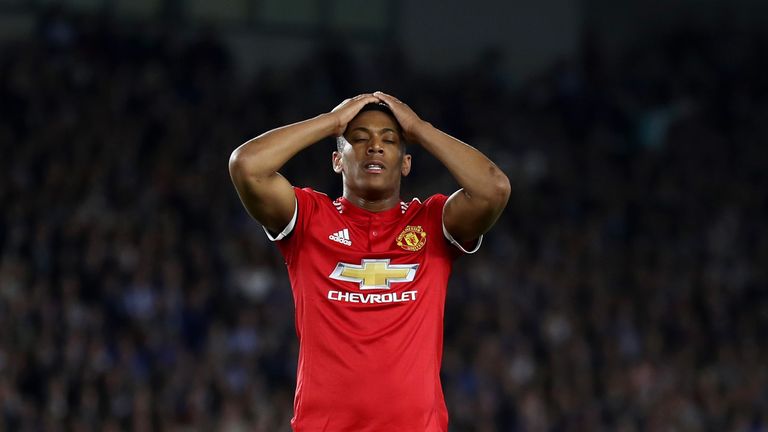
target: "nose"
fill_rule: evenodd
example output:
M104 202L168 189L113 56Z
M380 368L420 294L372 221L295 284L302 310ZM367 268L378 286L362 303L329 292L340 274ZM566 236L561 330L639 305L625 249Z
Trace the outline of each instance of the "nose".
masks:
M383 154L384 151L383 147L378 139L372 139L368 148L367 151L368 154Z

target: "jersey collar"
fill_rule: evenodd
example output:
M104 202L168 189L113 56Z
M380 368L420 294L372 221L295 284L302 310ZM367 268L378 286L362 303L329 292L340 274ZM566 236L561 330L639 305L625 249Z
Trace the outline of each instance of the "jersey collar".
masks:
M378 212L373 212L362 208L355 205L344 197L341 197L336 200L340 204L342 214L354 217L365 218L392 219L396 219L402 216L403 212L403 205L402 201L390 209Z

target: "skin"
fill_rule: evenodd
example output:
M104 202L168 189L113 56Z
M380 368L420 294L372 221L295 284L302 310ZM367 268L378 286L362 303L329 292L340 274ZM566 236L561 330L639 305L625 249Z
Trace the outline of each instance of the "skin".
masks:
M350 122L344 136L344 143L339 150L333 153L333 170L337 173L342 174L344 187L343 196L356 205L372 211L381 211L399 205L400 199L399 193L401 178L408 175L411 165L411 156L405 153L405 146L401 139L400 127L392 117L380 111L368 111L359 114ZM373 162L383 165L381 171L369 170L365 166Z
M347 141L332 157L333 170L343 176L344 197L359 207L375 212L387 210L400 204L400 179L411 170L411 158L405 152L400 134L410 143L420 145L443 163L461 187L446 202L443 219L446 228L457 241L466 242L474 240L491 228L507 203L511 190L508 178L496 165L480 152L467 144L441 131L422 119L407 105L390 95L380 92L363 94L344 101L331 111L311 119L274 129L244 143L232 153L229 163L230 174L240 198L250 215L272 232L280 232L291 221L295 206L294 192L289 182L278 173L279 169L298 152L328 136L344 136ZM359 112L368 103L386 103L396 118L377 111ZM380 171L367 170L364 166L373 161L383 164L384 168Z

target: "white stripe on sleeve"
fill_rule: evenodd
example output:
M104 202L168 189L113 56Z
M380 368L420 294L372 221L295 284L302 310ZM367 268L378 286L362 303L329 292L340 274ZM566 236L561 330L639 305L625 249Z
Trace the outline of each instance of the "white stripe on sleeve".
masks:
M295 197L295 206L294 213L292 218L288 224L277 236L273 237L270 233L266 228L262 226L267 236L270 241L278 241L283 239L293 231L295 224L297 220L298 208L298 203Z

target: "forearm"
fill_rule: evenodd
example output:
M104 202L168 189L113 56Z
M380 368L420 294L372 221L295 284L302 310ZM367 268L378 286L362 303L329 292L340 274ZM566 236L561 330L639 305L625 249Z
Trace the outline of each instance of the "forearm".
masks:
M507 177L489 158L473 147L437 129L427 122L422 122L412 132L413 138L424 148L442 162L462 188L465 195L470 199L502 206L506 203L510 192L510 185Z
M337 122L331 115L323 114L317 117L271 130L244 143L233 152L230 158L230 168L239 171L243 174L259 178L273 175L288 161L300 151L321 140L331 135L338 126Z

